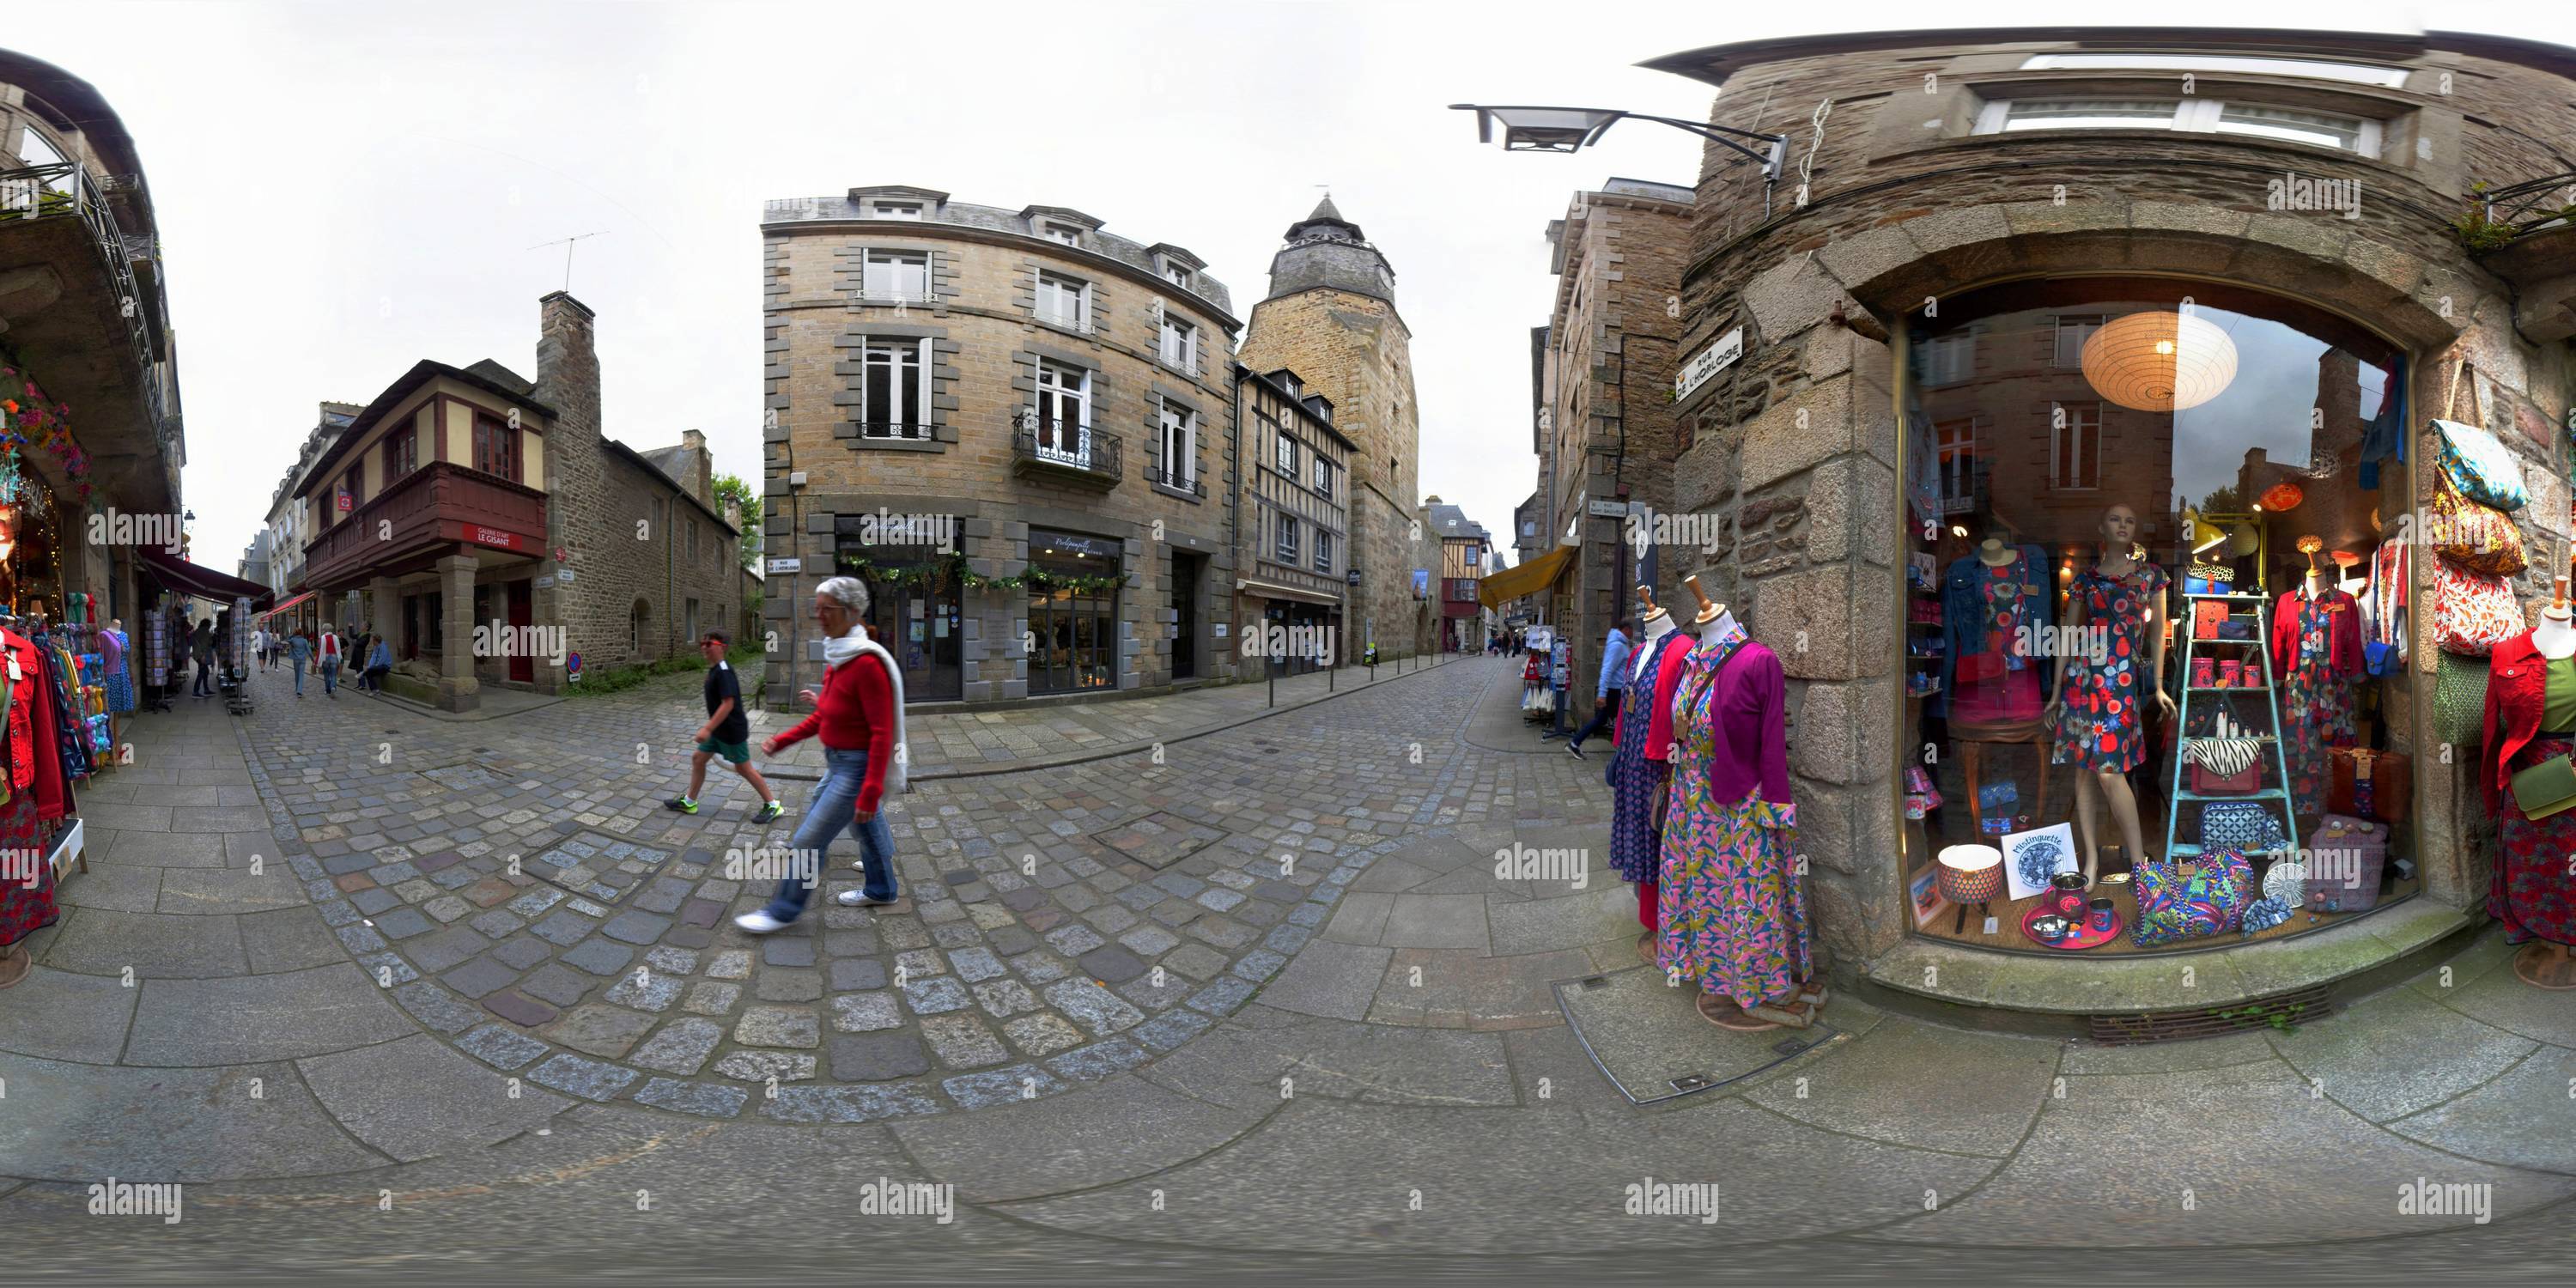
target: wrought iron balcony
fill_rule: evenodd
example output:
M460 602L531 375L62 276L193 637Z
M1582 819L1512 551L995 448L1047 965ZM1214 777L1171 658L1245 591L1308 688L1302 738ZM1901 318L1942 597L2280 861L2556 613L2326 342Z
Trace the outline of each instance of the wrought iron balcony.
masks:
M1196 477L1181 477L1160 464L1149 464L1144 471L1144 477L1150 482L1158 486L1186 493L1204 500L1207 494L1204 482Z
M932 442L936 438L934 427L926 422L857 421L859 438L870 441Z
M58 162L0 172L0 230L9 230L20 221L77 220L84 229L110 279L116 306L140 373L140 383L158 437L168 434L169 420L158 375L150 320L161 315L157 300L148 299L134 277L132 265L137 244L149 251L150 238L129 238L120 228L108 204L108 193L85 166L75 162Z
M1014 471L1025 476L1086 485L1105 490L1116 487L1122 477L1121 439L1092 427L1068 421L1042 421L1024 412L1014 423Z

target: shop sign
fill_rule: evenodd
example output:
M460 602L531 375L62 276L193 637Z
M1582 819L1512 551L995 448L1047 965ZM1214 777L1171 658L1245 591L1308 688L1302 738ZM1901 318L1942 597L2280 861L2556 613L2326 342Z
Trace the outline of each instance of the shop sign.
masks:
M1354 568L1346 571L1347 585L1356 586L1361 585L1361 573L1359 569Z
M1743 356L1743 329L1739 326L1685 363L1675 377L1675 396L1677 400L1687 398L1707 381L1738 361Z
M1590 501L1587 512L1591 517L1600 518L1625 519L1629 512L1629 503L1614 500Z
M801 573L801 557L768 558L766 570L769 575Z
M1214 638L1224 638L1228 635L1229 624L1224 622L1211 622Z
M515 551L529 550L530 543L525 537L519 534L470 523L459 523L458 528L458 538L472 544Z
M1033 555L1043 550L1066 555L1084 555L1109 558L1119 557L1124 549L1119 540L1049 532L1045 533L1032 532L1029 537L1029 544Z

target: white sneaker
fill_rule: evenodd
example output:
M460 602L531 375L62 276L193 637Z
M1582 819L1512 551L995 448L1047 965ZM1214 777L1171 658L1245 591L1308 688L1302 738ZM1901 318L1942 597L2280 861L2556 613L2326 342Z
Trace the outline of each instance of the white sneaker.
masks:
M777 919L763 909L739 915L734 919L737 926L746 932L757 935L765 935L782 929L791 923Z
M843 906L860 907L884 906L893 904L896 899L878 899L867 896L863 889L845 890L836 896L836 901Z

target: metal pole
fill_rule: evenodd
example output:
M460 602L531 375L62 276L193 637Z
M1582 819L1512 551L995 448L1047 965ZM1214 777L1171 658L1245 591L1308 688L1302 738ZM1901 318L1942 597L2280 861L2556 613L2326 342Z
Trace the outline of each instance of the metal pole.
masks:
M1275 707L1276 687L1276 667L1265 664L1266 679L1269 707Z

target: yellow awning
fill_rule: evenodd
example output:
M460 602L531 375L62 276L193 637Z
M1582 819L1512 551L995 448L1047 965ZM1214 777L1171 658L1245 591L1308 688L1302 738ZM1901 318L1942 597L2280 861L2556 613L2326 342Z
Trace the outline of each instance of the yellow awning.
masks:
M1577 551L1578 547L1559 545L1545 554L1500 572L1487 575L1479 582L1479 600L1485 607L1498 607L1507 602L1544 589L1552 584Z

